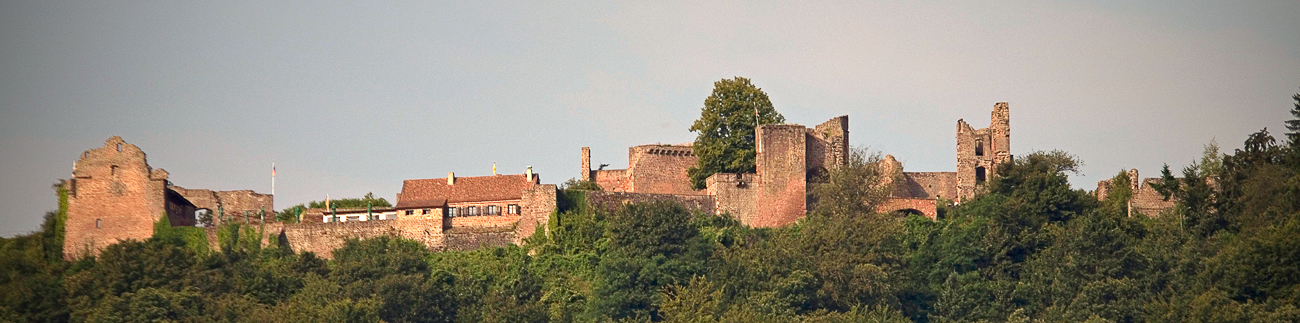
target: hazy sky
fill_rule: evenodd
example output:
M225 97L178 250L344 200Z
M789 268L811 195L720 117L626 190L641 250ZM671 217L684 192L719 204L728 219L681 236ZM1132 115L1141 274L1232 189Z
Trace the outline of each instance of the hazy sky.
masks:
M1157 176L1163 162L1179 168L1200 157L1203 145L1216 138L1226 153L1240 147L1247 135L1265 127L1281 138L1294 93L1300 91L1300 1L999 2L755 2L538 3L469 1L442 3L224 1L183 4L178 1L0 1L0 236L35 231L45 211L57 208L50 184L68 176L78 155L116 134L144 149L151 167L169 170L173 183L189 188L270 190L270 164L278 165L276 207L281 208L326 197L358 197L369 191L393 201L403 179L488 175L495 160L502 173L520 173L530 164L548 184L579 176L581 146L592 146L593 162L626 168L628 146L649 143L686 143L695 137L688 130L717 79L745 76L762 88L789 122L813 126L837 115L850 115L851 144L895 155L909 171L954 171L956 119L986 128L994 102L1010 102L1013 154L1062 148L1086 162L1071 184L1086 189L1126 168L1138 168L1143 177Z

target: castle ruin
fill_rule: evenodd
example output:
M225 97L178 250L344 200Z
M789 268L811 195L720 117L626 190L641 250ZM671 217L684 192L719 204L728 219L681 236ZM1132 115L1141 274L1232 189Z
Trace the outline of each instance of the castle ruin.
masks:
M191 190L172 185L168 179L169 173L162 169L154 169L147 164L145 152L115 135L104 142L103 146L83 152L73 166L72 178L64 182L68 195L68 217L65 227L64 255L67 260L96 255L106 246L129 239L142 240L152 237L154 224L166 216L173 226L195 226L199 219L195 216L204 212L224 212L228 214L246 214L265 211L273 208L273 196L248 190L232 191Z
M808 190L814 177L844 164L849 148L848 116L840 116L811 128L796 124L762 125L755 129L756 173L718 173L707 178L705 190L692 190L686 171L697 163L691 145L643 145L629 148L629 165L627 169L591 170L590 151L588 147L582 147L581 178L598 184L606 191L625 193L622 197L628 199L646 199L629 194L655 194L658 198L700 200L689 196L702 196L708 199L694 204L708 206L704 211L715 214L730 214L746 225L764 227L787 225L804 216L808 209ZM913 213L935 218L940 200L951 200L958 203L971 199L996 172L998 165L1011 160L1009 106L1005 101L994 104L989 128L974 129L962 119L957 121L956 172L904 172L901 164L892 156L888 156L880 163L888 184L892 187L890 196L877 210L883 213Z
M307 209L294 224L274 220L274 196L248 190L226 191L190 189L170 184L166 170L150 168L142 150L116 136L108 139L102 147L85 151L73 166L73 178L65 182L69 195L64 254L69 259L95 255L106 246L123 240L151 238L154 224L165 216L173 226L204 226L211 246L217 245L217 225L240 222L261 227L263 238L276 234L296 251L311 251L326 257L348 239L395 235L418 241L435 250L460 250L519 243L555 210L557 199L556 184L541 184L540 177L529 169L525 174L460 177L450 173L446 178L406 180L393 208ZM605 191L587 193L588 205L611 210L626 203L670 199L698 212L732 215L748 226L769 227L788 225L805 216L809 206L808 190L816 177L845 164L850 150L847 116L839 116L811 128L796 124L762 125L755 129L756 169L754 173L716 173L706 179L706 190L692 190L687 170L698 162L691 145L642 145L629 148L629 166L625 169L591 169L590 148L582 147L580 178L600 185ZM882 213L912 213L936 218L938 205L949 199L957 203L972 199L1001 163L1011 161L1009 110L1006 102L995 103L989 128L974 129L963 120L957 121L956 172L906 172L892 155L879 162L892 193L877 210ZM1137 208L1142 210L1146 192L1135 187Z

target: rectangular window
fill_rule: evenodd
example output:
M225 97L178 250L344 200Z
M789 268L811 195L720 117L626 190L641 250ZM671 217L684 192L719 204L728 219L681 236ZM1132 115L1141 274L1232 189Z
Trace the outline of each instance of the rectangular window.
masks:
M102 223L101 224L101 219L96 219L96 228L100 228Z
M466 215L469 216L475 216L479 215L479 211L477 206L468 206L467 209Z
M495 205L491 205L486 207L487 211L487 215L500 215L500 207Z
M450 207L446 209L447 215L449 217L455 217L459 216L459 208Z
M430 214L430 209L426 208L424 209L423 209L421 214L426 214L424 215Z
M347 216L346 219L346 221L351 222L358 221L362 220L360 218L360 216Z
M520 210L518 205L516 204L511 204L509 205L508 206L508 214L515 215L516 215L520 214Z
M413 215L414 210L413 210L407 209L409 210L405 210L405 215Z

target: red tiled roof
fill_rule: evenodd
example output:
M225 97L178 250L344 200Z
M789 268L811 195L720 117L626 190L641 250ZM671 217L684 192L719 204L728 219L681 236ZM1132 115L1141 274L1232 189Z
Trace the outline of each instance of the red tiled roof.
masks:
M537 182L528 180L526 175L495 175L475 177L455 177L453 185L448 185L447 178L404 180L402 191L397 204L397 208L409 208L430 206L450 203L510 200L521 199L523 195L523 191L533 186ZM536 173L533 180L537 179Z

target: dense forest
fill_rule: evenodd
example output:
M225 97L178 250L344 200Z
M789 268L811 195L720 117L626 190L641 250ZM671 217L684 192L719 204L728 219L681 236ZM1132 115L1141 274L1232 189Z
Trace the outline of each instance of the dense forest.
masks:
M1080 161L1060 151L1025 154L1002 166L974 200L942 209L942 218L873 214L871 206L881 198L879 187L860 183L881 173L873 169L872 156L857 152L847 165L820 179L810 198L816 202L805 219L782 228L749 228L728 217L696 214L669 202L630 204L610 212L586 208L583 198L591 183L573 183L560 192L560 209L523 245L458 252L429 252L418 242L387 238L347 242L330 260L291 250L279 242L257 243L258 227L223 225L219 250L211 250L189 230L160 223L152 239L115 244L96 257L70 262L62 260L62 212L50 212L39 232L0 240L0 321L38 322L231 321L302 322L564 322L575 321L766 322L1295 322L1300 321L1300 171L1300 121L1281 144L1265 130L1249 135L1242 149L1224 155L1212 150L1179 174L1166 168L1160 190L1180 202L1171 213L1127 215L1128 179L1121 171L1106 201L1067 184Z

